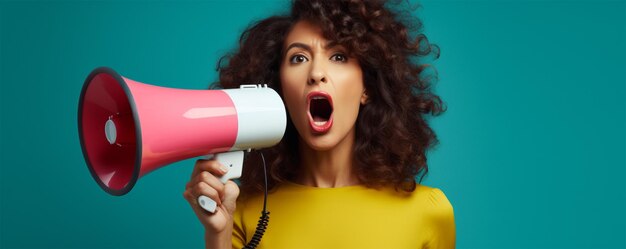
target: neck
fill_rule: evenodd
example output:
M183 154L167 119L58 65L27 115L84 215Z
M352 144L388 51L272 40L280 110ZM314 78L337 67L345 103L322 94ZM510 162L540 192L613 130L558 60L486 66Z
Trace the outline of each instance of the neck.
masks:
M339 187L356 185L360 183L354 172L353 165L354 129L334 147L327 150L321 151L313 149L301 140L299 143L299 149L301 160L301 170L298 178L298 182L304 185L325 188Z

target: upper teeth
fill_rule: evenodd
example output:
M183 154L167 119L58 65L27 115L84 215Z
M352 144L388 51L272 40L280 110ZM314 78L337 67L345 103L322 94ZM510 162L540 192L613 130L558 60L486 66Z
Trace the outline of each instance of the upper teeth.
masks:
M311 98L316 100L320 99L327 99L325 97L321 96L315 96Z

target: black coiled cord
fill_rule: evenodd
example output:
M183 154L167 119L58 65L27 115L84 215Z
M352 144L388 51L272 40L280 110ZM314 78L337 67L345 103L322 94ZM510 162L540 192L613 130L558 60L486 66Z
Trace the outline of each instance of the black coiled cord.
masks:
M247 245L242 248L246 249L252 249L256 248L256 247L260 241L267 227L269 219L269 212L263 211L261 216L258 222L255 233L254 234L250 241Z
M262 152L260 150L259 152L263 160L264 178L265 187L264 192L264 201L262 213L260 217L254 234L251 239L249 243L244 246L243 249L252 249L256 248L262 237L267 227L269 220L269 213L266 209L268 188L267 177L267 172L265 160Z

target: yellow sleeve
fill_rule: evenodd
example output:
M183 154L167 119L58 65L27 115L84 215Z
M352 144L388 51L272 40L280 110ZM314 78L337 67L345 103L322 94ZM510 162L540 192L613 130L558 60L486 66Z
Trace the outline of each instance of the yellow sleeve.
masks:
M440 189L434 188L430 194L430 202L432 205L430 210L429 221L432 229L430 234L431 236L429 243L429 248L438 249L450 249L455 248L455 241L456 239L453 207L445 195Z

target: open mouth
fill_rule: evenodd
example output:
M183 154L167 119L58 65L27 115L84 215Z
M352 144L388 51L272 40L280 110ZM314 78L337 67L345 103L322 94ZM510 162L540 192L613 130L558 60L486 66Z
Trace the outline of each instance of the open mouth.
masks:
M333 105L331 96L327 92L315 91L317 92L312 92L307 95L308 104L309 110L308 109L309 120L310 125L313 130L318 133L325 133L330 129L332 125L332 121Z

